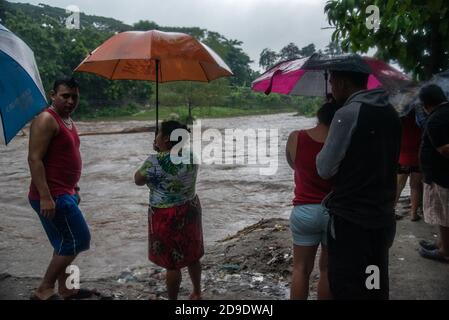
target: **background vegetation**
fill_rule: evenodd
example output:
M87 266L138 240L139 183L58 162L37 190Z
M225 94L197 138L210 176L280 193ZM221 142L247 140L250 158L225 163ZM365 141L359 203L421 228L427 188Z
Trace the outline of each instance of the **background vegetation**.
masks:
M211 117L296 111L301 114L313 114L320 101L313 98L286 96L275 94L266 95L252 92L250 88L251 82L261 73L251 70L250 65L251 61L248 55L241 49L242 41L228 39L219 33L200 28L168 27L160 26L152 21L140 21L131 26L114 19L80 14L81 25L79 30L65 28L65 20L68 15L64 9L41 4L37 6L0 0L0 22L26 42L34 52L45 90L49 92L55 79L64 75L71 75L74 68L92 51L117 32L136 30L142 31L156 29L163 31L183 32L191 35L208 45L220 55L232 70L235 76L206 83L180 82L161 84L159 98L162 116L174 113L186 119L190 105L192 116L206 116ZM112 118L129 118L135 117L145 119L154 117L154 83L143 81L111 81L94 75L83 73L75 73L75 77L79 80L81 87L81 97L79 109L74 116L85 119ZM295 45L290 43L283 51L282 58L286 58ZM315 50L312 43L309 48Z

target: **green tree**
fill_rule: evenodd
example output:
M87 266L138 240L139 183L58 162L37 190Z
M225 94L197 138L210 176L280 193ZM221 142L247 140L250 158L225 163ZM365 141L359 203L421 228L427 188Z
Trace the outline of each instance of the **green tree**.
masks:
M299 55L303 57L307 57L312 55L312 54L316 52L315 44L311 43L310 44L304 47L299 50Z
M228 40L226 43L227 49L227 53L224 58L225 61L233 72L234 76L230 78L230 84L237 86L250 86L251 82L251 69L249 65L252 61L247 54L243 52L242 47L241 49L242 42L237 40Z
M4 24L5 17L5 13L7 8L7 4L6 1L2 0L0 0L0 24Z
M324 53L328 55L338 55L343 53L343 52L340 45L338 41L331 41L325 48Z
M92 51L117 32L136 29L140 30L157 29L164 31L181 32L189 34L208 45L221 56L234 72L235 77L216 80L209 84L181 82L160 85L160 101L162 106L186 106L186 114L189 104L192 108L198 106L230 106L232 92L237 91L244 86L248 92L251 81L259 74L249 67L251 61L248 55L241 49L242 41L228 39L219 33L196 27L162 27L151 21L140 21L132 26L127 25L115 19L86 15L81 12L81 27L78 31L65 28L64 22L67 15L64 9L43 5L37 6L0 0L0 16L4 25L24 40L34 52L44 87L48 93L55 79L63 75L72 75L75 67ZM154 83L146 81L133 81L127 80L113 81L88 73L74 73L81 86L81 99L77 114L92 116L101 115L123 115L127 112L135 112L136 108L154 107ZM253 102L253 95L247 94L239 100L240 106ZM264 106L265 101L261 100L254 105Z
M326 4L324 9L330 24L337 27L332 36L333 42L340 38L343 51L366 52L372 47L376 47L377 51L376 56L387 61L395 60L408 72L412 72L413 76L419 80L428 79L435 73L440 72L449 68L449 41L447 41L449 34L449 6L447 1L441 0L406 0L402 1L386 0L330 0ZM371 12L366 13L367 5L375 5L379 8L380 16L380 24L378 29L369 29L366 25L367 18L371 16Z
M230 80L232 85L239 85L249 86L251 82L251 69L248 65L252 62L247 54L243 52L242 47L241 49L242 42L237 40L230 40L218 33L209 31L203 42L213 49L227 64L235 75Z
M156 22L144 20L139 20L137 23L133 24L133 30L140 31L145 31L152 30L156 29L156 30L160 28Z
M274 51L268 48L264 48L260 54L259 62L259 66L263 67L266 71L267 70L270 68L275 65L278 60L278 54Z
M301 57L301 52L299 48L293 43L290 43L288 44L280 50L279 56L281 61L296 59Z

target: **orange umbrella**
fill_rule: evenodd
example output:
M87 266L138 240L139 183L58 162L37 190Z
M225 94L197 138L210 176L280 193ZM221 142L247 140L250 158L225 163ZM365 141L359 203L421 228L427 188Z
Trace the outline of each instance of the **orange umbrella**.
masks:
M107 40L84 59L74 71L94 73L108 79L135 80L148 80L156 82L156 135L158 124L158 83L183 80L207 82L226 76L233 76L232 72L226 64L211 48L189 35L181 33L163 32L155 30L145 32L139 31L130 31L117 34Z

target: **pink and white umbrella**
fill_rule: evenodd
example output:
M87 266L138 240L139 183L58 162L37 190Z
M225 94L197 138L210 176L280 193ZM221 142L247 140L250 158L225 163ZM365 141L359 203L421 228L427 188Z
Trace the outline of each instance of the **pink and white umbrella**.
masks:
M369 57L362 57L356 54L342 55L330 57L319 54L315 54L310 57L291 60L279 63L252 82L252 90L268 94L272 92L277 93L291 95L318 96L325 96L330 90L330 85L328 81L328 71L349 71L369 73L368 85L368 89L382 87L389 92L393 92L398 90L411 82L411 79L406 75L383 61Z

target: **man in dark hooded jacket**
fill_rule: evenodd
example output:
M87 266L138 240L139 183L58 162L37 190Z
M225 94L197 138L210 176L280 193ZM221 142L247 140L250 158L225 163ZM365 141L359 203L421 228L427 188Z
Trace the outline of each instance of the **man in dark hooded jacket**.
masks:
M333 191L322 201L328 209L331 217L329 225L329 278L331 291L335 299L389 299L388 254L395 235L395 224L394 205L396 190L396 173L400 150L401 132L401 124L397 113L388 101L387 93L382 89L366 90L368 78L368 74L342 71L333 71L330 78L333 96L343 107L337 111L331 125L328 137L322 150L317 157L317 169L320 176L326 179L333 178Z

